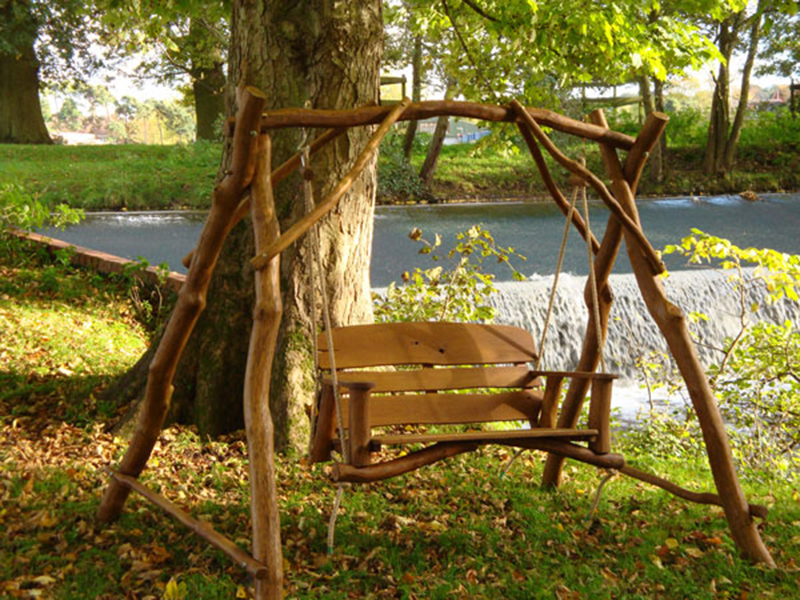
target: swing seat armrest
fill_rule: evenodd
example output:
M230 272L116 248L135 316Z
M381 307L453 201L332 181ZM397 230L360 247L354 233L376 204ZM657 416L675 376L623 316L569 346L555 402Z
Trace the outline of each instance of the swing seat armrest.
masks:
M538 377L572 378L579 379L588 379L594 381L610 380L612 381L620 377L616 374L602 373L579 371L553 371L531 370L532 374Z
M338 380L338 385L351 391L369 391L377 385L373 382L365 381L342 380ZM326 386L333 387L334 383L332 377L326 375L323 379L323 385Z
M545 428L552 428L556 426L559 399L564 378L575 378L589 380L591 384L590 405L588 424L588 428L597 430L598 434L594 440L590 441L589 446L596 454L606 454L610 452L610 419L611 393L613 382L619 376L612 374L585 372L534 371L535 375L546 377L546 384L542 406L539 417L538 427Z

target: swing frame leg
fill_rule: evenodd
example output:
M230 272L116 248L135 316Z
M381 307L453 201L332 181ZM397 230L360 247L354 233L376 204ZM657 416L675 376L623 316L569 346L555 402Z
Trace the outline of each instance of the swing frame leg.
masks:
M266 97L257 88L247 87L242 89L237 117L242 126L233 134L231 172L214 190L212 207L203 229L187 278L178 295L177 304L167 325L149 369L145 396L135 432L118 470L121 474L137 478L145 467L157 440L169 410L173 389L172 382L180 356L199 317L205 306L208 286L231 224L232 216L254 173L258 138L250 133L258 131ZM118 518L131 489L112 477L101 501L97 515L98 522L109 522Z
M246 369L243 396L245 425L248 448L253 557L267 568L267 577L255 580L255 599L260 600L283 600L283 559L280 532L280 518L277 500L277 477L275 468L274 427L269 404L270 379L278 332L282 314L282 303L280 289L280 254L270 260L266 268L255 272L255 291L256 295ZM250 204L256 251L261 251L280 236L270 179L271 141L268 135L260 134L259 138L257 167L251 188Z
M598 345L597 327L600 329L602 343L606 341L609 315L613 301L613 295L609 282L610 276L623 239L623 226L615 215L611 214L598 252L594 260L600 322L596 323L594 312L591 308L591 289L588 281L584 293L585 303L590 310L581 354L577 369L582 371L593 372L598 368L601 349ZM653 148L666 127L668 119L665 115L653 112L649 115L628 155L624 168L624 177L629 183L634 194L646 162L649 151ZM588 391L588 380L572 379L564 400L558 423L558 427L576 427L585 398ZM564 461L563 457L549 453L543 472L542 483L543 487L556 487L560 485ZM602 111L594 111L591 115L594 124L607 127Z

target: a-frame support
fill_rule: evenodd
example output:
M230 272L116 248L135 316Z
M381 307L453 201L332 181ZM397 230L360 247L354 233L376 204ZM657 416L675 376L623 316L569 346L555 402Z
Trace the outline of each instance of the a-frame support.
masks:
M637 139L609 130L601 111L592 114L593 123L582 123L545 110L525 108L515 101L508 108L454 101L410 103L407 99L394 107L364 107L348 111L283 110L261 116L267 98L255 88L244 88L240 93L238 113L232 127L231 171L215 189L213 204L196 249L187 258L190 270L150 368L143 405L132 441L101 502L97 518L104 523L117 518L131 489L137 491L227 554L256 578L256 599L282 598L282 558L274 463L273 431L268 399L270 371L281 313L278 270L280 253L335 207L377 150L381 139L395 122L445 114L517 123L556 203L564 210L563 198L550 175L537 144L541 143L558 162L593 186L612 213L601 243L590 237L600 298L599 324L591 312L578 370L595 372L599 358L597 327L605 337L612 298L608 280L623 237L645 302L668 343L685 380L700 421L719 496L679 490L679 495L697 501L722 504L736 543L752 561L775 565L761 539L750 514L763 514L763 508L748 506L738 481L722 419L679 308L668 302L658 276L664 266L642 232L633 196L648 153L664 129L667 117L656 112L649 117ZM248 556L239 547L137 481L153 449L169 409L173 378L177 363L204 305L209 282L224 242L234 225L249 213L252 217L258 255L251 261L256 271L256 302L244 393L246 428L249 455L254 556ZM274 127L331 127L311 144L312 155L351 126L381 124L342 182L305 217L281 235L275 214L272 186L300 166L299 153L270 173L270 140L266 134ZM599 143L613 193L592 173L562 155L540 129L540 123ZM582 447L569 454L553 445L539 446L550 453L545 473L545 484L557 484L563 459L554 452L596 464L603 458ZM577 378L568 391L558 427L574 427L586 390ZM675 492L673 485L622 465L621 471ZM572 221L583 236L591 235L577 214ZM621 165L615 149L628 150L625 166Z
M680 308L668 300L660 278L651 269L638 239L620 226L612 214L601 247L608 246L609 272L623 235L631 264L647 308L665 339L685 382L701 427L712 472L734 540L746 556L755 562L762 562L774 567L774 560L761 539L737 476L723 420ZM601 154L610 179L613 192L628 216L640 227L640 221L635 202L634 191L647 155L629 155L624 169L614 148L600 142ZM591 370L596 369L600 350L597 346L594 318L590 316L581 361L593 364ZM579 390L569 390L558 426L577 419L583 396ZM556 483L563 459L550 454L546 467L544 484ZM610 294L603 294L604 299L601 303L602 339L605 340L610 306ZM656 141L666 122L659 126L660 117L657 113L643 133L658 131L652 141ZM603 112L597 109L591 116L594 124L607 128ZM607 274L603 286L599 289L607 289Z

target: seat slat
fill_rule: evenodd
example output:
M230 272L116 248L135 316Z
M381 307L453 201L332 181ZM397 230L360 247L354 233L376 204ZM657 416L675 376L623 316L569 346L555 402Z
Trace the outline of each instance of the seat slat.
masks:
M520 420L536 422L541 404L541 394L533 391L518 391L495 394L428 394L383 396L371 397L369 401L370 426L375 427L391 425L418 424L454 424ZM344 423L349 423L349 401L345 396L342 400L342 406Z
M541 385L540 379L526 366L499 367L453 368L426 368L413 370L385 372L367 371L338 372L339 382L359 382L364 381L374 383L373 393L423 391L428 390L450 390L476 388L533 388Z
M415 364L437 365L496 364L517 364L536 361L537 356L533 339L530 333L522 329L510 326L430 322L410 323L389 323L341 327L332 330L337 369L357 368L388 365ZM320 367L327 369L331 367L326 336L321 335L318 342Z
M573 440L588 440L597 436L598 431L594 429L540 428L519 430L487 431L480 431L457 433L427 434L402 434L375 436L371 439L374 445L392 445L459 441L494 442L518 439L545 438L567 438Z

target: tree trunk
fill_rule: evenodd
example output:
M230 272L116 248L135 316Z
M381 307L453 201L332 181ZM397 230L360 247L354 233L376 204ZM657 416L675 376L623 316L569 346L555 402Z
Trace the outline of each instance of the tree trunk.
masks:
M340 3L318 0L268 2L236 0L233 6L231 58L227 95L228 114L235 113L235 89L244 84L260 87L268 97L267 109L303 105L308 99L315 108L344 109L377 101L383 28L380 2ZM253 273L248 261L255 253L250 223L242 222L231 232L210 285L207 305L184 352L176 374L171 419L196 424L202 432L214 435L242 427L242 394L254 295ZM284 311L272 374L271 403L277 450L307 442L308 434L304 405L312 402L313 381L308 296L308 267L314 256L301 241L282 253L281 284ZM376 179L374 160L336 209L321 224L321 255L328 288L333 326L372 321L372 310L369 274ZM316 200L321 199L350 167L371 134L372 128L353 128L312 159ZM275 202L282 230L303 214L299 173L275 188ZM274 166L281 163L296 151L303 133L293 128L272 131ZM143 384L136 375L119 380L125 393L136 392Z
M225 95L226 77L223 69L224 61L215 50L215 41L207 39L212 35L205 26L194 18L190 25L190 37L195 46L204 50L200 53L204 60L193 63L190 70L194 99L196 122L196 139L215 140L221 136L221 131L215 129L225 112Z
M734 120L726 145L723 160L723 166L726 172L730 171L733 167L737 145L746 114L749 96L750 79L759 44L762 18L762 10L763 0L761 0L758 5L756 14L752 18L748 53L742 75L740 95Z
M422 49L422 40L420 35L414 36L414 44L412 56L412 101L417 102L421 101L421 93ZM406 161L410 162L414 141L418 127L418 120L409 121L403 141L403 150Z
M430 188L433 182L433 178L440 153L442 148L449 124L449 116L440 116L437 121L433 136L427 151L425 160L420 170L420 179L426 188ZM445 92L445 100L451 99L455 96L456 90L456 84L455 79L448 77Z
M0 143L48 144L52 143L43 119L39 95L39 81L38 76L39 64L34 51L34 43L37 35L36 24L32 18L20 18L11 13L16 3L6 2L0 5L0 22L6 30L4 36L15 41L17 47L0 49Z
M660 184L663 180L663 166L661 148L657 143L651 152L649 160L650 177L652 182ZM650 76L642 75L639 78L639 86L646 117L656 110L651 88Z
M658 141L660 156L662 176L662 180L666 177L669 170L669 160L667 149L667 131L665 130ZM665 82L656 78L654 81L654 101L656 112L666 113L664 90L664 86Z
M711 175L719 175L724 173L724 158L730 124L730 77L729 64L738 39L738 33L743 16L743 11L730 16L719 25L718 48L724 59L720 63L713 92L708 135L704 161L704 173Z
M224 92L226 81L222 63L218 63L210 68L200 68L192 70L192 83L194 99L196 122L196 139L215 140L223 134L214 126L220 125L221 118L225 113L225 96Z

